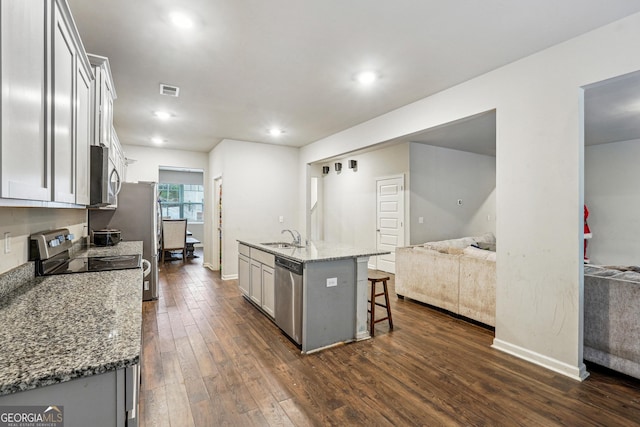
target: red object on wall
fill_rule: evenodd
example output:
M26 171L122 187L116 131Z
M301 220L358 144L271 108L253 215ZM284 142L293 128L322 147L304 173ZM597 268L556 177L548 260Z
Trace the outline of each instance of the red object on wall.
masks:
M585 204L584 207L584 234L591 234L591 232L587 222L587 217L588 219L589 213L588 209Z
M589 215L589 213L588 209L585 203L584 208L584 260L587 264L590 260L587 256L587 240L591 238L592 234L587 222L587 219Z

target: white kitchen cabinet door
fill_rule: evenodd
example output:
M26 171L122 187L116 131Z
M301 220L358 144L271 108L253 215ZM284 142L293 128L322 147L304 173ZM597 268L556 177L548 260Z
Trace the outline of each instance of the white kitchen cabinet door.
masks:
M112 140L113 112L113 102L116 96L110 69L108 58L95 55L87 55L91 64L95 78L94 84L92 88L92 105L93 109L92 118L92 131L93 139L92 144L97 145L102 145L110 148ZM110 156L114 156L113 155L110 149ZM115 158L111 157L112 161Z
M1 182L0 197L8 198L47 201L51 201L51 172L50 141L46 130L47 116L47 70L50 53L48 47L49 35L46 30L50 15L49 2L44 0L1 0L0 5L0 75L2 79L0 87L1 96L0 145L2 162L0 166Z
M103 103L101 107L103 111L102 118L103 123L101 127L103 132L101 141L104 141L105 145L110 146L112 139L113 115L113 102L114 98L113 94L113 90L110 79L105 78L103 82Z
M262 264L259 262L252 259L250 263L251 270L250 275L250 297L253 302L259 306L263 305L262 304Z
M250 269L250 259L242 254L239 254L238 263L238 283L240 291L245 295L249 297L251 267Z
M75 162L74 131L74 91L76 70L76 49L67 25L60 11L56 1L53 40L54 63L53 72L53 141L53 175L54 201L59 202L76 203Z
M76 81L76 109L75 113L76 145L76 204L89 205L90 201L90 188L89 184L90 174L89 168L90 162L90 144L91 140L90 129L90 102L91 78L88 71L78 62Z
M274 272L274 268L268 266L263 264L261 269L262 287L262 308L267 314L273 318L275 317L275 289Z
M102 145L111 149L112 138L113 116L113 103L116 96L110 69L108 58L96 55L87 55L91 65L95 79L91 91L91 125L92 145ZM114 161L114 155L110 149L110 158Z

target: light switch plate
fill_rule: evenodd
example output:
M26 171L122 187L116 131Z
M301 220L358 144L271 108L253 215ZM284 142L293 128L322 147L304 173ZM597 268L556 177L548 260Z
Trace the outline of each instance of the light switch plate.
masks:
M336 287L337 285L337 277L333 277L335 278L327 278L326 286L329 287Z

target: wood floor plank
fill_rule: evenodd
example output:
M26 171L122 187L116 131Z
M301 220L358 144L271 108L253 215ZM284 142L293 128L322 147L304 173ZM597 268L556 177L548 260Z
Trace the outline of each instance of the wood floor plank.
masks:
M175 343L172 330L171 328L171 324L168 312L165 312L156 314L158 329L158 347L160 352L175 351ZM149 302L145 304L153 304L153 302Z
M166 393L166 398L168 409L168 417L171 427L192 427L194 424L193 416L191 410L187 393L184 383L177 384L173 384L165 387Z
M162 361L158 344L157 333L156 331L147 331L144 335L143 339L141 373L141 378L142 386L147 390L154 389L164 385L163 368Z
M417 303L395 297L393 278L389 282L394 323L393 331L383 322L377 325L375 338L325 350L317 354L305 355L261 312L239 293L236 280L222 281L218 273L204 269L199 258L185 262L166 263L162 266L159 300L143 303L143 345L140 425L257 426L287 425L304 426L344 425L545 426L623 426L640 425L640 381L589 364L590 377L584 383L576 381L491 348L494 332Z
M218 374L218 370L215 362L202 336L198 325L184 326L187 333L187 336L197 362L201 377L214 376ZM194 318L198 318L195 315Z
M145 390L143 396L144 403L141 407L141 411L140 416L142 425L149 427L169 427L169 406L167 402L165 387L163 386L150 390Z
M190 404L204 400L208 400L210 398L203 381L203 377L199 368L198 362L193 351L188 337L184 337L176 340L176 353Z

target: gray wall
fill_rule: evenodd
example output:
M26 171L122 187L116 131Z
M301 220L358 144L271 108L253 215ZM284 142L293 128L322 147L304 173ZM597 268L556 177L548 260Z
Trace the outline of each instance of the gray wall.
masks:
M338 242L364 248L376 248L376 179L392 176L405 175L405 190L407 185L406 177L408 173L408 144L404 143L361 154L345 156L342 159L321 163L330 167L330 173L321 177L323 188L323 206L324 240L331 242ZM348 160L357 160L357 171L348 168ZM334 162L342 162L342 171L338 174L334 168ZM407 201L405 196L405 212L407 212Z
M640 140L629 141L585 147L585 201L590 212L588 222L593 235L588 244L588 254L593 264L640 265L640 170L639 166L640 154Z
M488 231L496 233L496 201L495 197L496 179L496 161L494 157L431 146L419 143L411 143L410 150L410 244L418 244L426 242L481 234ZM463 200L461 206L457 203L459 199ZM424 223L418 222L421 216Z

